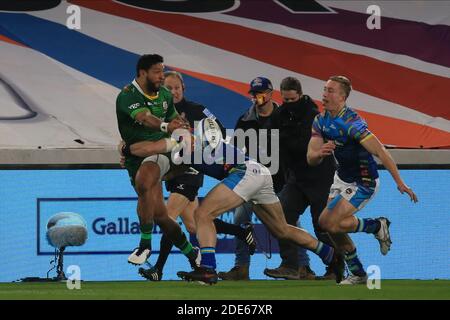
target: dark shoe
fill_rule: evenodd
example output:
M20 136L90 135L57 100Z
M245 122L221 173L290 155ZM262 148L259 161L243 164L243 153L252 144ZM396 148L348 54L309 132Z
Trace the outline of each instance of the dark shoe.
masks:
M316 276L313 270L311 269L309 265L305 266L301 266L298 271L299 273L299 280L315 280L316 278Z
M148 269L140 268L139 269L139 274L145 278L151 281L161 281L162 279L162 272L157 269L156 267L153 267Z
M318 276L317 275L316 280L336 280L336 276L331 267L327 265L325 274L322 276Z
M257 245L253 225L249 223L248 223L243 226L244 230L244 240L247 244L249 247L249 254L252 255L255 253Z
M247 265L245 266L237 266L233 267L230 271L226 272L219 272L217 276L223 280L231 280L235 281L244 280L250 280L249 277L249 266Z
M197 281L201 283L208 284L213 285L211 284L216 284L218 280L218 276L215 270L202 267L197 267L194 271L188 272L181 271L177 272L177 276L186 281Z
M345 268L345 264L344 255L342 252L335 249L333 253L333 256L331 264L329 265L331 269L336 276L336 283L340 283L342 280L344 276Z
M275 269L265 269L264 272L265 275L274 278L278 278L290 280L299 280L299 273L297 269L288 268L288 267L281 266Z

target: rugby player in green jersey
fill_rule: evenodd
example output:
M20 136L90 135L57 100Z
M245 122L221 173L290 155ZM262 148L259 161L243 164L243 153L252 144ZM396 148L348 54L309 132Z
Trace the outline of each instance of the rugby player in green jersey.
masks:
M158 224L162 230L187 257L193 267L199 257L198 249L193 247L182 231L178 223L168 215L164 202L161 183L162 177L170 168L172 164L169 150L173 147L174 140L170 138L170 133L179 128L189 129L189 123L177 113L173 103L173 99L169 90L162 85L164 78L164 70L163 57L156 54L149 54L139 57L136 68L136 78L120 92L116 100L116 109L119 131L127 146L140 141L157 141L164 140L167 144L167 154L159 154L144 158L128 155L125 160L125 166L128 172L133 186L138 196L137 212L139 217L141 236L139 245L128 258L128 262L137 265L145 263L151 253L151 237L154 223Z

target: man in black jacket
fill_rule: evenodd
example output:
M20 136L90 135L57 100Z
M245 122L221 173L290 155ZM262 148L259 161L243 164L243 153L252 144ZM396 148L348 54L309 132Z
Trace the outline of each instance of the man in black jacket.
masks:
M320 214L327 204L329 190L333 180L335 169L334 159L329 157L316 167L310 167L307 163L307 154L308 144L311 137L311 129L314 118L319 112L317 106L309 96L303 94L300 81L292 77L287 77L281 82L280 89L283 100L283 104L276 111L274 115L274 127L280 129L280 154L281 162L286 178L286 183L279 195L280 200L283 204L284 213L288 223L295 226L300 217L309 205L315 234L322 242L333 245L328 235L320 231L318 223ZM298 247L283 241L279 241L281 261L281 265L275 269L267 269L263 272L268 276L275 278L283 278L287 279L299 269L298 260ZM326 278L333 279L332 271L327 269Z
M282 188L284 184L284 175L280 167L276 166L274 162L266 163L262 157L266 159L274 159L279 162L279 154L271 154L272 144L271 146L273 131L273 116L279 107L277 103L272 98L273 86L269 79L262 77L256 77L250 84L250 89L249 93L252 95L254 103L247 112L242 115L238 120L235 129L234 144L241 149L245 149L247 155L265 165L271 170L275 193L278 193ZM236 254L235 265L229 272L219 272L218 276L224 280L248 280L250 257L247 244L237 238L236 243ZM251 203L247 203L235 209L234 223L239 225L250 222L253 211ZM309 258L305 249L300 248L299 256L295 257L301 261L305 268L309 268ZM257 143L251 146L249 139L243 139L244 134L248 134L250 130L255 130L258 138ZM262 143L259 139L259 134L261 129L265 129L267 134L266 139L267 143ZM252 147L259 152L255 155L251 154ZM296 271L293 277L298 278L298 272Z

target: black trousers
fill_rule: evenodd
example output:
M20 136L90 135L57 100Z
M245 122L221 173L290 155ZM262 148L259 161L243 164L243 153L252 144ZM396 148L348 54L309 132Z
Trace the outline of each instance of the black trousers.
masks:
M328 234L321 232L318 222L320 215L327 204L327 201L331 184L326 183L318 187L308 187L297 183L288 182L284 186L278 196L282 205L287 223L294 226L297 226L297 222L300 216L307 209L308 205L310 208L314 230L317 238L321 241L330 245L333 245L328 235ZM289 268L298 269L299 265L298 260L298 246L283 240L279 240L280 256L282 260L281 265Z

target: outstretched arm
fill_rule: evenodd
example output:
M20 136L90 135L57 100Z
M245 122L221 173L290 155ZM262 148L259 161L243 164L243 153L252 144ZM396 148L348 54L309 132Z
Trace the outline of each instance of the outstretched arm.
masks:
M380 142L376 136L372 134L368 139L364 139L361 144L366 150L378 158L379 158L384 167L388 170L396 183L397 187L402 195L405 191L410 197L411 201L416 202L418 201L416 194L404 183L400 176L397 166L390 153L386 149Z
M178 146L182 143L177 143L175 139L164 139L156 141L144 141L135 143L129 146L126 145L124 141L120 142L118 147L121 158L119 163L123 169L125 166L125 155L130 155L130 154L141 157L146 157L157 154L165 153L170 151L171 146ZM173 169L168 172L162 179L166 181L172 179L177 176L183 174L190 169L189 166L183 164L177 166Z
M135 120L140 123L152 129L170 133L180 128L189 129L189 125L186 121L182 116L178 115L169 122L167 123L162 121L158 118L152 115L150 111L143 111L135 114Z
M152 155L166 153L172 151L176 147L180 145L175 139L171 138L163 139L156 141L144 141L135 143L131 145L128 145L123 141L120 142L118 148L119 152L122 157L132 155L144 158L144 157L148 157Z
M162 139L158 141L144 141L135 143L130 146L130 154L140 157L148 157L157 154L166 153L172 143L176 143L176 141L169 139Z

